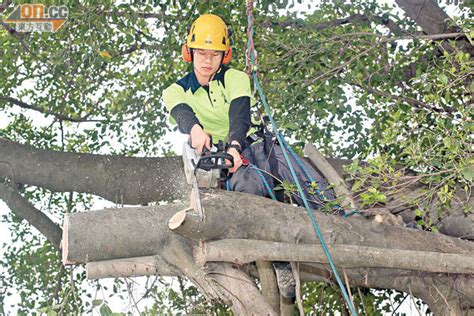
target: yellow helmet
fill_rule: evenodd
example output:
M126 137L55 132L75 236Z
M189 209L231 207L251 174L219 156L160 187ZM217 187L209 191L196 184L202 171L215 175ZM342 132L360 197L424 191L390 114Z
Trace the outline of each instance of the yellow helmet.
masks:
M196 48L199 49L205 49L221 51L227 52L230 48L229 31L224 21L219 16L212 14L204 14L195 20L191 26L187 39L187 46L192 49Z

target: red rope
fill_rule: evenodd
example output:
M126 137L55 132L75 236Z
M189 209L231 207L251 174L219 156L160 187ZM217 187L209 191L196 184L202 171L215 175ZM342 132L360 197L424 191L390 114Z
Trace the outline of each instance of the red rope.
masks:
M254 67L257 63L257 53L254 46L253 37L253 27L254 23L253 8L254 10L253 0L248 0L246 8L247 8L248 25L247 29L248 45L246 52L246 71L249 77L254 70ZM252 54L254 57L254 62L252 62Z

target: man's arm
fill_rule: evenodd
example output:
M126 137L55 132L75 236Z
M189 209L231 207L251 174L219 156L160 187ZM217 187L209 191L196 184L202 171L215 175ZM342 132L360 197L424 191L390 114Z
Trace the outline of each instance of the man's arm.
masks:
M229 113L229 133L228 137L229 143L236 142L243 148L245 142L246 136L251 124L250 105L250 97L246 96L242 96L235 99L231 101Z
M209 135L204 131L202 126L196 116L194 112L190 106L184 103L180 103L173 108L170 113L175 120L178 126L179 131L185 134L189 134L191 139L191 146L197 149L199 155L202 153L203 147L210 149L211 145Z
M186 134L190 134L191 130L196 123L202 127L199 121L194 112L190 106L184 103L180 103L173 108L170 113L175 120L178 126L179 132Z

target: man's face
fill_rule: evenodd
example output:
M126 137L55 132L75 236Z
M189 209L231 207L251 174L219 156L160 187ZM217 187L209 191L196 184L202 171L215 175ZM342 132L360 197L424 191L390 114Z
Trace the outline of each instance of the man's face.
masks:
M209 50L199 49L194 49L194 54L193 58L194 66L195 71L200 75L204 77L209 77L213 74L219 69L223 55L222 51Z

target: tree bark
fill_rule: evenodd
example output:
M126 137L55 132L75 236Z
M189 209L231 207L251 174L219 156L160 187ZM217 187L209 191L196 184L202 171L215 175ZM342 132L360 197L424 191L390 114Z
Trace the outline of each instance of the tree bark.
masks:
M156 275L169 276L181 276L182 274L180 270L164 261L161 256L148 256L146 257L142 257L121 259L95 262L90 262L86 264L86 273L88 279L97 279L108 278L127 277L150 276Z
M399 7L403 9L407 16L414 20L423 30L427 34L437 34L459 32L459 27L455 26L448 26L451 19L445 11L441 8L439 6L437 2L433 0L395 0ZM469 42L465 36L456 40L456 42L460 49L468 53L472 56L474 55L474 47ZM446 41L442 46L448 51L452 51L452 49Z
M329 247L329 251L334 258L335 265L342 268L381 268L402 269L436 273L469 274L474 274L474 253L468 254L458 254L418 251L399 249L386 249L356 245L334 245ZM243 239L225 239L203 243L201 255L195 257L202 263L218 261L232 262L238 264L244 264L260 260L277 261L289 261L308 262L329 263L321 248L312 244L294 244L266 241Z
M280 315L280 296L279 291L277 286L277 282L272 262L268 261L256 261L256 265L257 267L263 295L265 299L276 313ZM215 261L222 261L220 260L212 260Z
M14 182L37 186L57 192L67 192L71 191L95 194L115 203L126 204L142 204L154 201L166 200L171 201L177 199L187 198L190 191L184 177L181 157L142 158L104 155L82 154L39 149L0 138L0 160L9 164L0 164L0 177L12 178Z
M45 214L39 210L33 205L17 191L13 187L0 183L0 197L15 214L26 221L37 229L59 250L62 234L62 230L59 225L55 223Z
M321 154L313 144L309 143L305 146L304 151L306 155L313 164L315 166L319 169L328 182L334 184L335 186L334 190L337 196L344 196L344 203L343 207L349 207L355 210L359 208L350 191L346 186L345 182L342 178L337 172Z
M81 262L96 261L155 255L171 238L175 239L177 235L168 233L168 220L180 210L187 207L183 203L156 206L103 210L99 212L90 212L66 214L64 227L65 259L69 262ZM302 208L242 193L211 190L202 194L202 203L206 211L206 222L201 222L197 215L191 213L187 214L181 226L174 231L193 240L198 240L239 239L249 239L293 243L318 244L307 212ZM474 243L419 230L370 222L359 218L345 218L327 215L314 211L314 215L328 244L361 245L386 249L402 249L416 251L470 254L474 251ZM110 229L103 230L105 222ZM237 205L245 206L236 210ZM379 238L382 233L385 238Z

